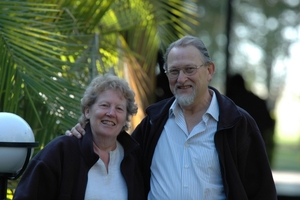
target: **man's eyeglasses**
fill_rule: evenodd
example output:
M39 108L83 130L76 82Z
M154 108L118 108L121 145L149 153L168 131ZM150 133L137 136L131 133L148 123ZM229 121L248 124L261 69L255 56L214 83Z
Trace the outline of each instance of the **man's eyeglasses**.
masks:
M197 66L191 65L193 66L186 66L182 68L172 68L167 71L165 71L165 72L170 79L174 79L178 77L181 69L185 75L190 76L194 75L196 73L197 69L204 65L204 64L201 65Z

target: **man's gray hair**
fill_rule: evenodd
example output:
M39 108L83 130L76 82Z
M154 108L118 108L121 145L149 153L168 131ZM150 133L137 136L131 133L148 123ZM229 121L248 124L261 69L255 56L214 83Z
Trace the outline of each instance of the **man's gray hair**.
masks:
M168 56L173 47L185 47L191 45L195 47L199 50L202 55L202 58L204 62L204 64L212 63L212 61L210 58L209 53L203 42L199 38L192 36L184 36L184 37L177 40L169 45L164 56L164 70L166 70L167 72L168 66L167 67Z

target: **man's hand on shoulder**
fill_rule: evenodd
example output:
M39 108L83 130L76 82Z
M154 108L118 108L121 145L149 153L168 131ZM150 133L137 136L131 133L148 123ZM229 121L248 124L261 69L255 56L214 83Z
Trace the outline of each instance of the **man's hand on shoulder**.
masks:
M83 127L78 123L70 130L67 130L65 133L65 135L70 136L74 136L78 138L79 140L85 133L85 131Z

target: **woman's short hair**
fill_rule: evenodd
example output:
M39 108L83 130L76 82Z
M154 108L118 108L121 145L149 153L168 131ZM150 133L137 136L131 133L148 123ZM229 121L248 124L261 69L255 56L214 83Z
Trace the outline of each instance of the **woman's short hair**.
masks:
M130 88L128 83L124 80L114 75L110 74L107 74L103 75L99 75L93 79L89 85L87 87L81 100L81 110L82 114L80 118L79 117L79 122L81 125L85 125L90 120L85 117L85 109L92 106L96 101L99 95L105 91L110 89L121 92L122 96L123 95L127 102L127 107L126 124L123 128L123 130L128 130L131 117L137 113L138 107L136 103L135 102L135 95L134 91Z

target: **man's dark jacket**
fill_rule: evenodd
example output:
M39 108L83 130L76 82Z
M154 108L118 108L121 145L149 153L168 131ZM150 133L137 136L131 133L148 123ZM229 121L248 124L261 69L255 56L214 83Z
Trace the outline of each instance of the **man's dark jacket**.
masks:
M65 136L60 136L52 141L31 160L17 187L14 197L15 200L82 200L84 199L88 176L88 172L92 166L96 163L99 158L99 156L94 152L93 147L92 135L89 124L86 125L86 135L79 140L75 137ZM139 147L138 143L131 138L127 133L123 131L119 135L117 139L122 145L124 149L124 157L121 163L121 172L127 185L128 191L128 199L132 200L143 199L144 195L144 188L142 176L134 151ZM99 189L101 190L102 185L99 185Z
M220 94L216 89L210 87L215 93L219 106L219 119L214 139L215 144L218 154L223 183L227 199L234 200L244 200L251 199L272 200L277 199L275 186L272 175L263 140L260 132L253 118L245 111L233 103L230 99L225 96ZM145 182L145 190L147 195L150 189L150 168L155 148L169 115L169 109L176 98L173 97L151 105L146 110L147 115L137 127L132 135L140 144L142 149L140 157L141 166Z

